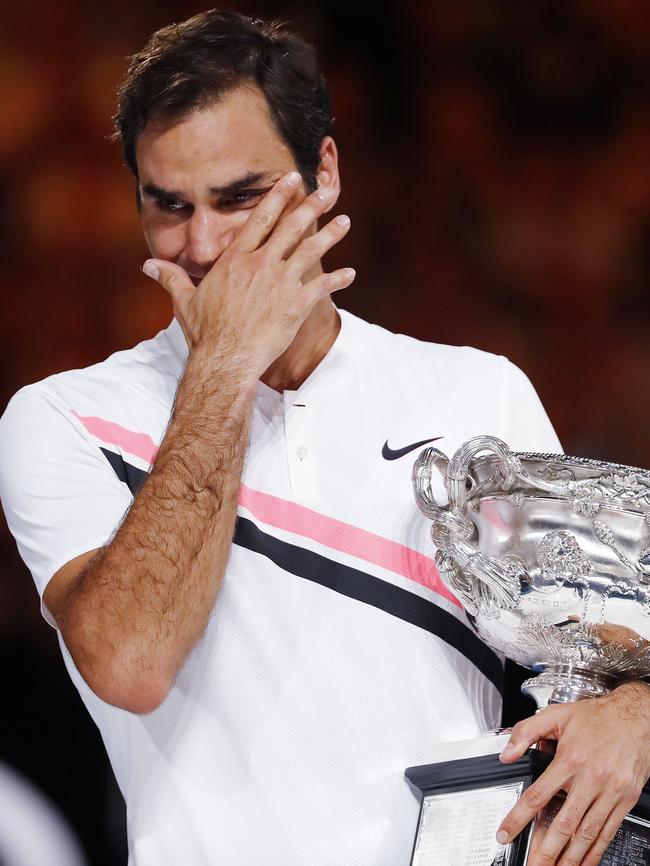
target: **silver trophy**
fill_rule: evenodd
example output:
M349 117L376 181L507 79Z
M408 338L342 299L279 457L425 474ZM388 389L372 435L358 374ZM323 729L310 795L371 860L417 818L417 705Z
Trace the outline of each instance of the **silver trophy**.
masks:
M478 635L493 649L537 673L525 682L521 689L535 699L538 707L603 695L624 680L650 676L650 471L598 461L555 454L514 453L496 437L480 436L463 443L451 459L432 447L422 451L413 469L414 492L419 508L432 521L431 536L437 549L435 561L443 581L464 606ZM438 863L437 859L418 859L418 852L425 849L424 816L428 790L430 815L450 795L453 772L468 775L467 767L456 769L447 762L427 768L411 768L407 775L424 793L419 832L414 849L413 863ZM630 815L602 861L637 863L624 846L641 832L645 854L650 849L650 812L641 806ZM466 781L454 793L476 796L477 788L490 797L499 785L488 785L489 771L471 791ZM518 795L539 770L527 764L528 775L517 787L512 777L501 779L511 798ZM525 863L527 844L499 853L499 863ZM440 776L447 794L434 794ZM429 818L430 831L435 836L441 829Z

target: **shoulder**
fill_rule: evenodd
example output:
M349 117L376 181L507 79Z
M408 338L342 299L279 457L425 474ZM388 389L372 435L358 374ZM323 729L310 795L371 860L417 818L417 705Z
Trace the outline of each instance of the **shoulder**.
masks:
M104 360L88 367L58 373L22 388L12 397L0 421L0 431L37 424L56 415L109 417L116 422L122 417L136 418L140 415L164 415L169 413L184 362L177 345L170 337L169 328L132 348L116 352Z
M361 353L373 363L382 362L409 376L416 375L431 376L432 372L441 374L447 383L492 379L496 382L508 382L512 376L525 375L505 357L468 346L459 346L420 340L408 335L393 332L379 325L370 323L341 309L341 315L346 325L354 334L361 347Z
M418 439L417 429L427 429L435 422L436 429L444 430L446 447L452 450L472 436L489 434L501 438L517 450L560 451L560 445L537 394L527 375L506 357L468 346L458 346L422 341L406 335L393 333L381 327L343 313L345 325L359 347L356 353L360 360L365 391L370 392L385 413L387 422L398 417L401 438Z

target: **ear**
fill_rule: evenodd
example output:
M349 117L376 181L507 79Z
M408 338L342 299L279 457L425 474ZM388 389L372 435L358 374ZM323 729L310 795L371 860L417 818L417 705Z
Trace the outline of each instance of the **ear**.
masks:
M319 189L326 189L335 191L337 195L332 204L327 210L330 210L334 205L340 191L340 180L338 162L338 151L334 139L330 136L325 136L321 144L320 153L320 162L316 176L317 184Z

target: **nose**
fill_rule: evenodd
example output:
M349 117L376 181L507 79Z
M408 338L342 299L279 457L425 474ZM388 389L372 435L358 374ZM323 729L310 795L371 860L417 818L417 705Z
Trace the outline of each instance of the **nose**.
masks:
M191 262L203 273L207 272L231 242L234 236L234 228L227 215L217 213L213 210L196 208L191 217L186 224L186 243L183 257Z

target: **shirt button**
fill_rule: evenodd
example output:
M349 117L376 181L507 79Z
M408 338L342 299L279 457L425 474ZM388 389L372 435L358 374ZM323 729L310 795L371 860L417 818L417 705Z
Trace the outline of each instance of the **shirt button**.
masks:
M308 453L308 449L304 446L301 446L297 449L296 454L297 458L302 461L303 460L307 457Z

